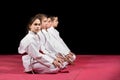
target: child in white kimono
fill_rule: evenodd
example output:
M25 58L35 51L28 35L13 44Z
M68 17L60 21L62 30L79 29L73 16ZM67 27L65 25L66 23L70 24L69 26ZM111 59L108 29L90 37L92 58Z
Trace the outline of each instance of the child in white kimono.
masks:
M42 40L43 44L41 51L42 52L54 59L59 62L60 62L60 66L61 64L60 68L63 69L67 67L66 64L67 64L64 60L59 54L58 56L58 51L57 53L55 49L54 51L53 45L52 47L50 42L49 44L49 39L50 41L49 36L50 35L48 35L46 30L48 29L46 29L49 24L48 22L47 15L43 14L42 13L41 19L42 25L41 23L42 30L43 31L41 31L39 36L41 36L43 40ZM41 35L41 33L42 33L42 34ZM47 36L47 37L46 38L46 36ZM44 38L45 39L43 39L43 38Z
M74 63L72 62L76 59L76 55L73 53L71 51L68 47L60 36L58 31L59 30L55 29L58 25L59 21L58 23L58 17L56 16L51 16L50 15L49 20L50 18L52 23L50 27L49 26L47 30L50 35L56 39L56 42L58 42L62 45L60 47L60 44L58 48L60 49L58 49L54 48L65 57L69 63ZM59 44L57 43L56 43L57 45Z
M29 31L28 33L20 42L18 49L19 54L23 54L22 59L24 70L26 72L30 72L32 71L38 73L56 73L60 71L60 63L54 59L53 59L47 55L40 52L42 43L42 41L41 41L39 36L38 33L41 30L41 26L40 15L38 14L34 16L31 20L28 25Z

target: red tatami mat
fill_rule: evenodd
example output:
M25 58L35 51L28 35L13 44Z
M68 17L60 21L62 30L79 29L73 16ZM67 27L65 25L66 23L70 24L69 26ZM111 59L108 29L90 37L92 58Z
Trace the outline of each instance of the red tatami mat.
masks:
M77 59L75 61L73 65L69 65L67 69L68 71L69 69L69 73L65 73L51 74L28 74L23 72L23 68L21 60L21 55L0 55L0 80L120 80L120 55L77 55Z

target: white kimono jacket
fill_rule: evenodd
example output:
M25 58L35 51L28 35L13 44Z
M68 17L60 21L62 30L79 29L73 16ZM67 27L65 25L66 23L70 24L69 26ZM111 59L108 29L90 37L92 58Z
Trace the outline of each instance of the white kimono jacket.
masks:
M41 45L42 43L36 34L30 31L29 32L20 42L20 46L19 44L18 50L19 54L23 54L27 53L27 54L22 56L23 65L25 69L25 72L30 72L28 71L34 70L38 71L40 73L50 73L58 71L58 68L55 68L53 64L52 65L53 59L46 55L39 52L39 51L41 47L40 43Z
M51 49L49 45L48 46L47 41L45 37L41 31L40 30L38 34L42 42L41 47L41 51L50 57L54 59L56 59L56 52ZM47 47L46 49L46 45L48 47L49 46L49 50Z
M64 51L65 50L65 53L63 53L65 55L69 54L71 51L65 43L62 38L60 37L59 32L54 27L51 27L47 29L48 33L51 34L52 37L54 37L56 39L56 41L58 41L64 47L60 49ZM72 61L74 61L76 58L75 54L73 55L73 60ZM65 48L63 49L63 48Z
M68 49L67 51L65 47L64 49L64 46L57 40L50 34L45 30L43 29L42 31L44 35L46 38L47 42L47 46L45 46L49 48L48 49L52 48L50 49L56 52L56 53L60 53L64 56L69 53ZM48 46L48 44L49 44L49 45Z
M53 27L49 27L51 28L48 28L48 33L52 35L56 40L60 42L67 51L70 52L70 50L63 40L60 36L58 31Z

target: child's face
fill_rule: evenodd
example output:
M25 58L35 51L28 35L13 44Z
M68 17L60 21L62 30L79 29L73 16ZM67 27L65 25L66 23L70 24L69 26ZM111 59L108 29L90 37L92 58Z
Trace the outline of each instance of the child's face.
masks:
M47 19L48 21L47 17L43 17L41 23L42 21L41 26L41 28L44 29L48 28L47 27L47 22L48 24Z
M58 17L55 17L53 21L53 27L57 27L59 22L58 21Z
M36 19L32 24L30 27L30 30L37 33L41 28L41 23L39 19Z

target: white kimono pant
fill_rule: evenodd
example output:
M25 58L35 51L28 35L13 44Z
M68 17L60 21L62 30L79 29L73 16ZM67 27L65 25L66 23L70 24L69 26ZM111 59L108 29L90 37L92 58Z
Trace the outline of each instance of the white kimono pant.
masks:
M57 72L61 69L58 68L55 68L53 64L51 64L51 66L49 68L39 63L36 63L32 65L33 71L37 73L59 73Z

